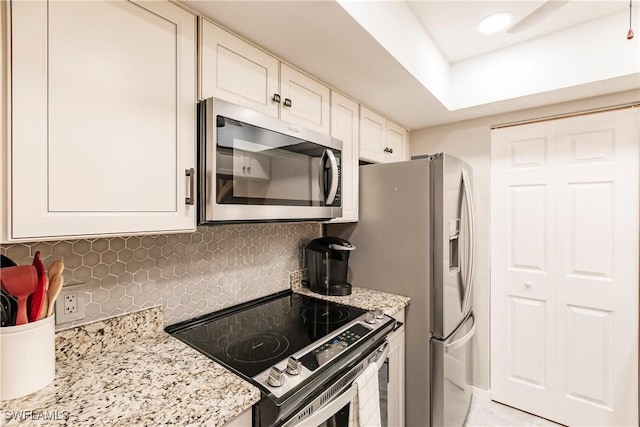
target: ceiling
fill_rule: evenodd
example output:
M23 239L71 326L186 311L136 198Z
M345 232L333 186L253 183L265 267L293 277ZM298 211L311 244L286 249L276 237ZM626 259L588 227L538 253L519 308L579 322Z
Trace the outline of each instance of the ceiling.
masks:
M634 1L634 29L638 36L629 42L625 37L628 27L628 0L572 0L531 28L511 34L482 35L475 30L482 18L499 11L513 12L516 22L539 7L545 1L357 1L236 1L180 0L186 5L206 17L408 128L413 129L633 89L640 89L640 36L638 6Z
M480 35L476 28L482 19L498 12L512 12L516 23L544 4L545 0L503 1L444 1L407 1L408 6L450 62L462 60L549 34L619 12L629 11L629 0L614 0L600 1L586 0L563 2L555 2L563 5L531 28L512 34L502 32L491 35ZM626 28L621 28L621 34L626 34Z

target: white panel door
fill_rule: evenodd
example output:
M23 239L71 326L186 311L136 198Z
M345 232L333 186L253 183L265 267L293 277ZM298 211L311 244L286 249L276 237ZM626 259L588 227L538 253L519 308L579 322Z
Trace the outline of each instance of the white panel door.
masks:
M195 166L195 16L168 2L111 2L94 0L79 2L41 2L17 1L12 3L12 136L11 144L12 199L11 238L16 239L34 239L128 233L195 230L195 207L184 203L189 191L185 170Z
M556 193L555 173L556 165L555 140L555 124L543 123L528 127L526 135L518 128L505 128L492 134L492 285L492 344L491 348L492 378L491 390L493 399L539 414L553 405L553 396L549 393L555 374L553 346L555 342L555 246L551 243L555 237Z
M557 340L560 377L557 421L571 425L638 425L638 236L638 139L638 111L626 110L558 121L558 231Z
M282 104L280 112L280 117L285 121L319 132L330 135L330 89L326 86L315 80L293 69L285 64L281 64L281 69L280 86L282 98Z
M201 99L215 97L265 113L278 118L279 104L273 100L273 95L278 94L279 82L279 60L206 20L202 18L200 22L201 40L200 63L200 75Z
M638 163L639 123L637 110L625 110L493 131L492 137L492 399L567 425L638 425ZM548 284L544 296L538 293L542 271ZM523 165L522 181L515 179L514 162ZM549 142L544 150L534 141L541 140L542 127ZM539 177L532 172L542 163L548 165ZM519 282L525 286L521 289L513 289ZM541 215L545 203L548 214Z
M331 99L331 136L338 139L343 143L341 163L342 183L342 216L331 222L352 222L358 220L359 159L358 161L359 145L358 137L359 135L359 107L358 103L336 92L332 92Z

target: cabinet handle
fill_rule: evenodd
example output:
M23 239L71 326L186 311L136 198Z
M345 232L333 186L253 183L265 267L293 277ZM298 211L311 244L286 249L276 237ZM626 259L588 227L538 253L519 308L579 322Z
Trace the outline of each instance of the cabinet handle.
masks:
M389 148L387 147L385 147L383 151L386 153L389 153Z
M388 152L391 154L393 153L393 149L390 148Z
M251 171L251 167L249 167L251 166L247 167L247 171L250 175Z
M291 99L287 98L285 98L284 102L284 106L286 107L290 107L292 106L292 102Z
M194 191L195 183L195 173L194 168L190 168L185 170L185 176L189 178L189 192L188 197L185 198L185 203L188 205L194 205L195 203Z
M281 96L278 94L274 94L272 100L277 103L280 103L281 101Z

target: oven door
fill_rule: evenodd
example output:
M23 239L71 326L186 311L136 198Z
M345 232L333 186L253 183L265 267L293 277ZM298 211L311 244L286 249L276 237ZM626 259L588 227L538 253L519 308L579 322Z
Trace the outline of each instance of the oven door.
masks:
M284 424L287 427L348 427L351 408L352 403L357 394L357 386L352 380L351 383L345 386L342 392L336 394L334 398L329 400L317 409L316 409L308 416L303 416L310 410L306 406L290 419L290 421ZM380 372L386 371L386 363L389 352L389 347L386 341L371 353L375 358L368 363L375 363L379 373L378 379L381 378ZM386 415L381 406L381 417ZM332 385L328 385L327 390L331 390ZM386 425L384 419L382 425ZM383 400L382 395L379 399Z
M216 221L234 222L239 221L323 219L341 216L341 155L342 143L334 138L292 125L274 118L218 99L211 98L201 103L200 126L200 156L205 163L199 166L206 174L199 180L201 201L205 200L204 211L200 210L201 222Z

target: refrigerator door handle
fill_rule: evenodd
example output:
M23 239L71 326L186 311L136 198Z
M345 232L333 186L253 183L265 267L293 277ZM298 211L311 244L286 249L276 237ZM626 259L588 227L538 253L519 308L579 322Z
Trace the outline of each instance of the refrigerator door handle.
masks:
M465 199L466 211L465 220L467 224L467 260L466 273L464 279L465 289L463 303L463 313L468 313L471 306L471 293L473 286L473 279L475 263L475 225L473 205L473 200L471 190L471 185L470 178L466 169L462 168L462 177L463 191Z
M469 331L462 337L452 342L445 345L444 349L446 354L452 352L466 344L473 336L476 330L476 326L475 317L472 314L471 317L473 323Z

